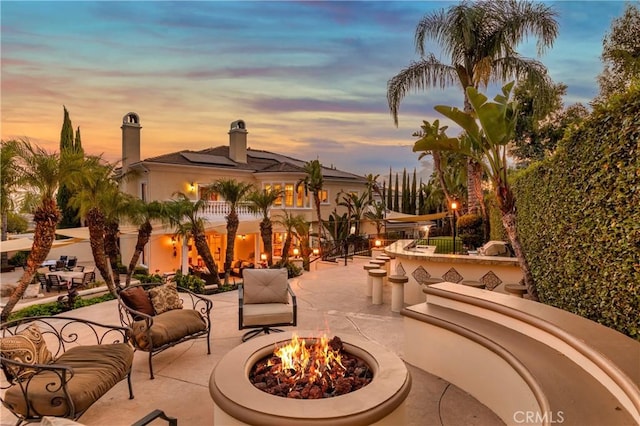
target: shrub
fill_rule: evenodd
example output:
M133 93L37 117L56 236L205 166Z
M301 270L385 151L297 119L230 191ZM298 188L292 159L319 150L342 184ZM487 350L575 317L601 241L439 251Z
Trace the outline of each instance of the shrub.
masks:
M299 276L302 274L302 268L297 267L296 265L291 262L285 262L279 261L271 266L270 269L275 269L286 268L288 272L288 278L291 278Z
M483 223L481 215L470 214L466 214L459 217L456 222L457 230L459 236L464 245L470 248L475 248L483 245Z
M174 280L178 286L185 288L195 293L200 294L204 293L205 284L204 280L194 275L184 275L178 270L175 275Z
M10 320L36 316L47 316L59 314L68 310L62 305L56 301L46 303L33 305L14 312L10 314L9 319ZM106 301L116 299L110 292L101 296L83 299L79 297L75 299L74 309L99 303Z
M570 130L561 142L555 155L548 160L530 166L514 183L518 214L518 230L541 301L593 320L640 340L640 268L637 263L640 258L640 130L640 89L636 86L623 95L614 98L607 104L599 107L576 129Z
M163 281L162 277L158 274L156 274L150 275L145 273L143 274L136 274L132 275L132 278L138 280L142 283L160 283Z
M13 256L8 260L8 263L13 266L21 266L25 265L30 252L28 251L19 251Z

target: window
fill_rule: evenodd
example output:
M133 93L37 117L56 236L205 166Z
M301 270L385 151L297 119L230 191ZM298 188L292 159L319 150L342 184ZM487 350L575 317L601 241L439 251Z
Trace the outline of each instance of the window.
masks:
M147 191L148 187L146 182L142 182L140 188L140 197L143 202L146 202L148 197Z
M323 204L330 204L329 199L329 195L327 190L320 190L318 196L319 194L320 203Z
M264 189L268 191L272 189L277 192L281 191L281 185L279 184L264 184ZM280 196L275 200L274 205L277 206L281 206L282 204L282 197Z
M285 184L285 191L284 189L285 195L285 206L288 207L292 207L294 204L293 205L294 185L292 184Z
M211 193L207 194L208 188L200 186L198 186L199 199L201 200L210 201L219 201L219 194L214 192L209 192Z
M303 185L299 185L297 189L296 198L296 207L306 207L308 204L308 198L305 193L305 191Z

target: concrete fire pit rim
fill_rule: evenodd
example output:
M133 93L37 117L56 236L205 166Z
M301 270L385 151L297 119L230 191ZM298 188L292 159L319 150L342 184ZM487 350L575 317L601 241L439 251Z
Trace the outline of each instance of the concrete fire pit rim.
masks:
M256 388L248 379L248 374L255 362L273 352L274 346L290 340L294 333L300 337L309 339L319 337L322 333L306 330L288 332L267 335L253 339L234 348L223 357L214 369L210 378L210 393L217 406L240 421L251 424L313 424L330 421L336 424L372 423L390 413L402 403L408 394L411 386L411 378L403 361L395 354L378 344L365 339L359 336L345 333L336 333L343 341L348 352L362 358L373 370L374 378L371 383L355 392L331 398L315 400L297 400L270 395Z

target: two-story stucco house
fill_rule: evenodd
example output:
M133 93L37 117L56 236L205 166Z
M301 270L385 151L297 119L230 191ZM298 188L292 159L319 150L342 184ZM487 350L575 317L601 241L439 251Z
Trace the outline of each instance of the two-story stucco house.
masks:
M227 144L197 151L186 150L144 159L140 159L141 127L139 116L132 111L124 116L122 126L122 168L124 172L135 171L132 178L122 184L125 192L147 201L157 200L164 201L172 199L176 192L182 192L195 201L202 197L202 188L221 178L230 178L251 183L258 189L269 187L283 191L283 196L272 208L270 214L272 218L282 214L283 210L302 215L317 231L317 219L311 193L306 194L301 186L296 189L296 183L307 175L303 170L305 161L268 151L250 149L247 145L248 130L243 119L231 123ZM174 230L157 225L141 259L141 263L148 267L150 271L171 271L181 267L185 270L189 264L198 264L199 260L195 247L189 242L174 238ZM326 166L323 170L323 191L321 195L321 213L324 220L336 207L341 214L346 210L336 206L336 197L341 192L362 194L366 189L366 178ZM229 209L225 201L214 195L207 202L206 208L202 214L206 221L207 238L214 258L221 269L227 243L225 216ZM240 224L235 244L235 260L259 261L263 249L259 227L260 216L253 215L245 205L238 209ZM136 234L123 234L121 238L121 248L124 260L130 258L135 244ZM283 237L282 230L274 225L274 256L281 255Z

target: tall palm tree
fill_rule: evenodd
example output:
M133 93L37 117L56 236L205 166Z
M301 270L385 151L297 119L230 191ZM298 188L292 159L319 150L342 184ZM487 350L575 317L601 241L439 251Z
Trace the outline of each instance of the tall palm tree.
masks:
M68 186L74 194L68 204L78 209L79 215L85 218L89 232L91 249L96 267L105 281L110 292L115 295L117 291L108 255L105 246L105 235L109 219L107 213L113 209L112 203L119 192L118 182L115 178L116 164L106 162L99 156L87 156L84 160L82 171L70 175Z
M314 205L316 212L318 223L319 234L318 236L321 242L324 235L324 228L322 222L321 211L320 206L321 202L320 198L320 194L323 189L323 180L322 165L318 159L305 162L303 169L306 174L306 176L298 181L296 185L296 190L302 184L307 195L310 191L313 195Z
M273 246L272 242L273 230L273 225L269 213L271 207L275 202L279 198L282 196L282 191L278 191L271 189L265 189L261 190L255 190L247 196L247 200L251 203L250 207L254 212L262 215L262 219L260 223L260 230L265 252L267 256L267 264L270 266L273 262Z
M0 147L0 180L0 197L1 227L1 241L7 241L8 214L13 208L13 203L12 196L18 188L19 173L18 164L18 159L16 147L16 141L2 141ZM0 265L4 267L8 266L8 257L6 252L2 252Z
M380 186L377 180L381 176L378 174L374 174L376 175L370 173L365 176L368 196L369 198L369 202L373 202L373 194L376 194L382 198L384 198L384 194L380 187Z
M164 203L157 201L146 202L140 199L134 198L129 200L126 210L126 215L129 221L138 227L138 231L136 243L134 251L128 266L125 285L127 288L130 284L132 275L145 246L150 240L153 228L151 221L155 219L162 219L168 217L168 213Z
M205 192L209 193L213 192L219 194L229 206L229 213L226 217L227 225L227 243L224 266L225 274L225 282L228 282L228 278L230 273L234 257L235 245L235 240L239 223L239 219L237 213L237 206L246 199L247 195L254 190L254 186L250 183L234 180L236 179L219 179L212 184L205 187Z
M33 245L26 262L26 268L15 291L10 296L0 315L0 320L4 323L32 280L40 264L46 259L55 238L55 231L61 215L56 203L55 194L62 177L73 171L76 166L75 157L69 156L63 164L58 153L50 153L38 146L34 146L28 141L18 141L15 145L17 156L19 178L17 184L36 195L39 201L34 212L35 228L33 238Z
M551 102L553 98L553 85L547 74L546 68L540 61L520 56L514 48L531 35L537 38L538 55L542 54L546 48L551 47L558 33L556 14L551 7L529 1L502 0L473 2L464 1L457 5L425 15L418 24L415 33L415 46L422 59L412 63L388 81L387 90L388 105L397 126L400 102L411 91L438 87L443 88L457 84L464 91L464 109L467 113L472 111L465 89L469 87L484 87L493 82L500 83L512 78L525 79L538 88L537 104L541 105ZM481 177L482 166L470 158L468 165L468 207L471 212L477 212L479 207L486 221L487 214L482 197ZM426 53L425 42L430 39L436 42L444 55L450 57L450 63L441 62L433 53ZM435 163L437 152L433 151Z
M203 198L194 202L185 194L180 192L176 192L173 199L165 204L166 211L161 215L161 220L166 223L175 228L176 234L186 238L193 238L195 247L199 255L210 272L212 277L212 283L219 285L218 268L212 255L206 239L205 228L205 220L199 214L207 203Z

